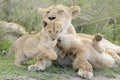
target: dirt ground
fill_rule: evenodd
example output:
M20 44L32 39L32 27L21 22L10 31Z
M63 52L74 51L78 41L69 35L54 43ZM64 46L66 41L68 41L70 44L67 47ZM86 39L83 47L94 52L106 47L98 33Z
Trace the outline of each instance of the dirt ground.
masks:
M120 77L114 78L110 78L102 76L95 76L97 77L93 77L93 78L89 80L120 80ZM87 79L83 79L78 77L74 78L76 77L69 79L71 80L85 80Z
M17 76L10 78L12 77L8 77L2 76L1 78L0 76L0 80L36 80L38 79L28 78L24 76ZM110 78L103 76L96 76L91 79L89 80L120 80L120 76L119 76L115 78ZM86 80L88 79L84 79L77 76L75 77L70 77L68 78L63 75L58 75L58 77L62 77L63 78L64 76L64 80ZM49 80L49 79L48 78L48 80Z

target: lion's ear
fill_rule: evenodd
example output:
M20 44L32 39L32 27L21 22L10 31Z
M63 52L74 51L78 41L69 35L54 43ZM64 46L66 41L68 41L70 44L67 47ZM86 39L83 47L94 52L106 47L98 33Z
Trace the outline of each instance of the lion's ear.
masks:
M42 27L45 28L48 24L48 22L43 20L42 23Z
M72 18L74 18L78 16L80 12L80 7L78 6L72 6L69 8L72 16Z
M47 10L44 8L43 8L39 7L38 10L39 13L43 13Z

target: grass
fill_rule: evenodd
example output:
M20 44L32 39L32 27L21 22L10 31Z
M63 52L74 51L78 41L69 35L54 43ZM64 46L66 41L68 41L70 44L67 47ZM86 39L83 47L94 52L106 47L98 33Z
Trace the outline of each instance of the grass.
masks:
M104 69L94 69L94 72L95 76L104 76L112 78L116 78L119 74L120 76L120 68L115 68L113 69L108 68Z
M10 78L9 79L14 77L17 76L24 76L29 78L33 78L39 80L49 80L47 79L52 80L68 80L72 78L70 77L78 77L77 74L77 72L73 69L70 67L64 67L54 66L54 65L50 67L46 70L43 72L30 72L27 70L27 66L22 67L18 67L14 65L13 66L14 59L14 55L10 56L11 57L6 57L6 55L2 54L0 57L0 79L6 80L6 78ZM100 76L115 77L119 74L120 74L120 69L118 68L116 69L95 69L94 71L94 75L96 76L100 75ZM31 64L33 64L34 61L33 60L31 61L26 62L26 63Z
M43 72L30 72L27 70L27 66L22 67L18 67L14 65L13 64L14 60L14 56L9 57L9 58L5 56L7 55L2 55L1 57L0 55L0 63L1 61L0 66L0 77L6 76L8 76L4 78L7 78L17 76L25 76L31 78L33 78L39 80L48 80L46 79L53 80L64 80L65 78L69 79L71 75L72 76L75 76L76 73L75 72L72 68L68 67L70 68L65 67L63 68L56 66L52 66L45 71ZM32 64L32 61L31 61L27 63L31 64L30 63ZM64 76L65 77L60 77L60 76Z
M90 15L91 12L93 13L94 9L93 7L93 12L91 4L94 7L93 2L95 2L95 0L74 0L76 1L70 0L71 1L63 0L58 1L56 0L35 0L36 1L30 0L21 0L17 2L12 1L8 0L0 0L0 15L1 13L0 19L3 20L10 22L15 22L20 24L24 26L27 31L30 32L33 30L38 30L39 32L41 25L41 17L39 13L38 14L37 9L39 6L43 7L47 7L52 4L58 3L62 3L65 5L71 6L72 5L76 5L80 6L82 10L80 16L80 17L87 18L87 17L85 16L92 16L96 14L94 14ZM2 80L1 77L6 78L6 76L12 78L10 77L17 76L24 76L37 79L38 80L59 80L68 80L72 77L77 77L77 72L73 69L69 67L64 67L64 68L57 66L52 66L45 71L43 72L31 72L27 71L27 66L20 68L13 65L14 59L14 55L8 58L6 56L4 53L5 50L6 52L9 48L11 44L9 41L0 41L0 80ZM105 24L101 24L105 22L101 22L100 24L97 23L93 24L89 24L82 26L78 25L85 21L81 18L80 20L79 17L77 21L77 19L73 22L75 27L76 25L77 27L75 28L79 31L77 32L93 33L99 32L105 35L105 37L112 41L113 34L111 30L115 29L113 27L113 26L109 28L108 24L106 28L107 21ZM94 75L96 76L101 75L109 77L115 77L120 74L120 69L118 68L116 69L95 69L94 71ZM115 38L114 42L119 45L120 41L119 33L120 29L120 23L118 23L120 19L117 21L118 25L117 24L115 28L117 31L116 30L117 35L113 35L115 36ZM114 2L117 3L118 3L118 5L114 6L116 11L115 11L110 8L111 10L111 12L118 13L119 15L118 8L119 10L119 2ZM27 61L27 65L33 64L34 61L32 60L28 62ZM112 13L111 13L113 17L117 15ZM91 21L93 20L95 16L90 19ZM104 8L98 7L98 9L102 9ZM98 1L99 5L101 4ZM95 5L97 4L95 3L94 3ZM85 14L86 12L88 14ZM98 25L99 27L96 26ZM2 33L1 31L0 34ZM97 0L99 1L101 0ZM102 3L104 3L103 1ZM110 5L109 3L108 5ZM97 10L96 12L98 12ZM89 21L89 17L88 18ZM91 8L91 11L90 10Z

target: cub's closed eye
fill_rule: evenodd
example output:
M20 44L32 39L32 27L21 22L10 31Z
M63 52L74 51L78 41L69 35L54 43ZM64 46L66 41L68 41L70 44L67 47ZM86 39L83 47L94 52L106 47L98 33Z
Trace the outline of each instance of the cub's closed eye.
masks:
M52 33L52 31L47 31L50 33Z

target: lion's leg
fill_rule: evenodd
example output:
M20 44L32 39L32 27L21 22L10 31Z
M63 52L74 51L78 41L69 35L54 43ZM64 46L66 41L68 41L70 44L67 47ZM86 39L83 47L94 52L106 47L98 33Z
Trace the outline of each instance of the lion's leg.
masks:
M78 69L78 75L81 77L85 77L83 78L89 79L93 77L93 70L92 66L88 61L86 58L86 56L84 56L84 52L83 54L79 55L78 54L73 62L73 68Z
M34 65L30 65L28 68L28 71L43 71L48 67L52 65L52 62L48 59L40 59L42 60L37 60L35 64Z
M59 55L61 50L57 45L55 48L55 51L57 54L58 55L57 60L53 61L54 66L55 65L62 66L72 66L72 62L70 58L70 55L68 55L63 58L59 57Z
M57 59L57 55L55 51L47 47L39 45L39 48L40 52L37 56L37 58L41 59L42 58L47 58L51 60L56 60Z
M48 58L47 57L46 53L39 53L36 58L37 61L36 62L34 65L30 65L28 68L29 71L42 71L46 69L46 67L45 63L44 58Z
M52 60L56 60L57 59L57 55L55 51L50 49L46 54L48 58L48 59Z
M49 51L41 53L38 54L36 58L37 60L37 61L34 65L30 65L28 68L29 71L42 71L46 69L46 67L52 66L50 65L52 64L51 60L56 60L57 58L57 54L52 50Z
M105 51L104 47L101 45L100 46L100 42L102 39L102 35L100 34L95 34L93 39L92 42L93 45L96 50L101 53Z
M108 49L106 50L105 51L105 52L111 55L115 60L116 64L120 67L120 56L112 50Z
M56 60L57 59L57 55L56 52L50 49L51 50L46 51L48 52L43 53L39 53L36 59L39 61L39 60L43 60L45 64L45 67L47 67L51 66L51 60Z
M65 58L67 54L67 51L66 51L62 49L61 49L59 53L59 55L61 58Z
M14 64L17 66L22 67L23 62L27 60L27 59L24 55L20 53L16 53L15 55L15 59Z
M40 52L37 56L37 60L39 60L45 58L52 60L56 60L57 58L57 54L54 52L56 51L50 50L49 51L41 53Z
M39 60L38 59L34 65L30 65L28 68L29 71L41 71L45 70L46 67L45 67L43 59Z

